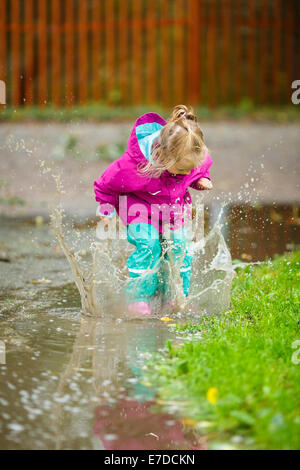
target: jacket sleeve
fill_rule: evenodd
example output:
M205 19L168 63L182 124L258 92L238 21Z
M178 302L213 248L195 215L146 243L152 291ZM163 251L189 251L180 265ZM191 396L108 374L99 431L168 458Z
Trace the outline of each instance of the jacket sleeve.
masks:
M115 214L115 209L118 209L119 205L119 195L128 193L139 190L144 186L145 182L143 177L138 175L136 164L129 158L122 156L121 158L113 162L105 171L100 178L97 179L94 183L95 198L100 204L100 210L99 215L111 217Z
M207 152L202 163L199 166L199 171L197 171L195 175L195 180L189 185L194 189L199 190L203 189L199 187L197 183L201 178L205 178L210 179L210 171L209 169L213 162L208 152Z
M116 184L115 169L112 163L99 178L94 182L94 186L95 198L100 204L99 211L98 215L103 215L109 217L113 216L115 213L115 208L117 207L118 197L119 196L118 191L117 185Z

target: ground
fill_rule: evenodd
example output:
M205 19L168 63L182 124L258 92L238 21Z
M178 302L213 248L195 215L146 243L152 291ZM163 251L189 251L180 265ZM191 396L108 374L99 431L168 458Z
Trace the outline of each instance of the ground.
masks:
M94 216L96 208L93 189L93 183L101 174L112 159L121 157L123 147L127 141L134 121L119 123L5 123L0 124L1 157L0 162L0 214L15 215L48 215L48 204L54 200L55 188L52 174L61 174L65 192L62 196L65 209L74 217ZM248 201L265 203L276 202L296 203L299 199L299 179L300 161L299 156L300 136L298 123L284 123L226 122L203 122L202 126L206 142L210 150L214 163L211 169L211 175L214 186L213 192L206 194L206 202L219 204L223 200L235 203ZM52 169L48 172L41 172L41 166Z

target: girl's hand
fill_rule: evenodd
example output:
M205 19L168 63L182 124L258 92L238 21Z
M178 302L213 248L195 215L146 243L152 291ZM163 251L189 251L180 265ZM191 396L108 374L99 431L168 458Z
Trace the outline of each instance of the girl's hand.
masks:
M204 190L209 190L213 188L213 186L210 180L207 178L202 177L199 181L198 179L197 186L200 188Z

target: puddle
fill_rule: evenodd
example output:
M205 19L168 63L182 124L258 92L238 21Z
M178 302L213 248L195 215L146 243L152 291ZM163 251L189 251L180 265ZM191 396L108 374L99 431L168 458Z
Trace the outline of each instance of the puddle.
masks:
M141 382L142 371L152 355L164 347L167 339L177 342L182 342L158 316L152 319L127 321L120 315L98 318L83 317L80 297L64 254L48 224L36 227L29 222L2 218L0 234L0 251L5 254L5 261L0 262L0 340L5 341L6 364L0 364L0 448L8 449L206 449L205 436L197 435L189 424L177 417L175 403L167 409L156 403L155 391L150 384ZM224 238L228 241L232 257L247 261L255 261L299 246L299 212L296 206L266 206L253 209L243 206L231 206L225 211L221 222ZM94 239L95 227L78 229L82 236L75 236L77 249L84 250L84 241ZM206 214L208 225L213 226L214 218L213 211ZM81 250L82 259L91 262L91 256ZM205 279L198 279L198 288L203 292ZM66 237L70 243L72 231L67 228ZM223 261L222 249L214 259ZM211 239L211 250L216 249Z
M173 337L168 327L157 320L139 321L126 321L82 318L80 314L80 303L77 295L77 305L63 313L58 309L36 310L32 308L25 313L1 310L1 338L5 339L6 349L6 364L0 366L0 384L1 422L0 445L2 449L171 449L204 448L203 439L194 435L190 427L186 426L170 412L163 411L155 401L155 392L150 385L140 381L142 369L153 353L164 347L167 338ZM50 289L45 288L47 300L52 303L52 296L66 300L72 293L72 288L67 293L64 288ZM73 294L76 298L76 292L74 288Z
M9 261L1 263L0 324L0 339L5 342L6 364L0 364L0 402L1 406L0 433L0 448L5 449L137 449L174 449L205 448L205 443L200 436L195 436L192 429L177 418L174 409L164 410L155 402L155 392L149 384L143 384L140 380L142 369L153 354L164 347L168 338L178 341L167 325L157 318L145 321L135 320L127 321L113 316L109 318L87 318L82 316L81 300L73 281L69 266L48 224L36 227L29 221L2 219L0 234L1 247ZM82 230L86 240L95 235L95 228Z
M233 259L240 259L248 262L262 261L268 258L273 258L275 254L282 254L287 251L300 250L300 212L299 205L274 204L264 205L258 204L254 206L248 205L228 205L226 212L226 219L229 224L224 226L225 230L225 238L230 250Z

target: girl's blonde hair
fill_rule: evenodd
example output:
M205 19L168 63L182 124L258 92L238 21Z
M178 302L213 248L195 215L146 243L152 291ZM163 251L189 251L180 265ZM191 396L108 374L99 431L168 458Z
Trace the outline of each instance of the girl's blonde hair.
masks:
M141 168L139 165L139 170L143 175L151 177L159 177L162 173L187 156L192 159L195 167L201 163L204 157L206 149L203 138L203 134L198 122L198 120L192 108L184 105L178 105L173 108L172 113L166 124L162 129L156 142L153 146L151 156L147 164Z

